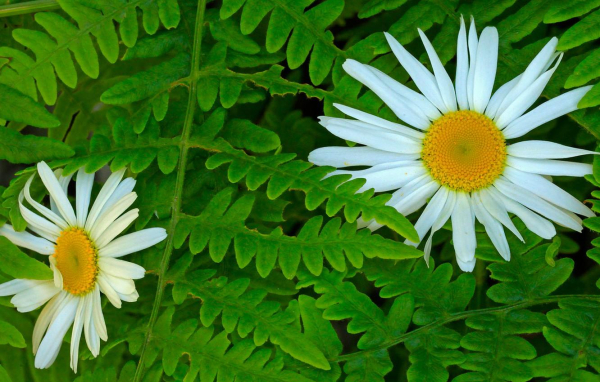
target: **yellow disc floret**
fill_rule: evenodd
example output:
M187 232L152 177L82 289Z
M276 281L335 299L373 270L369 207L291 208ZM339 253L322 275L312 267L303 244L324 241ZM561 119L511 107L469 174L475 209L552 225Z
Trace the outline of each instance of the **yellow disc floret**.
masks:
M503 172L506 160L506 145L504 136L491 119L477 112L467 110L448 113L434 121L427 131L423 141L422 160L433 178L442 185L454 190L469 192L475 191L490 186Z
M63 231L58 238L53 256L57 267L61 274L63 279L63 289L68 292L74 295L83 295L88 293L94 289L98 272L98 258L97 251L93 243L83 229L77 228L70 228Z

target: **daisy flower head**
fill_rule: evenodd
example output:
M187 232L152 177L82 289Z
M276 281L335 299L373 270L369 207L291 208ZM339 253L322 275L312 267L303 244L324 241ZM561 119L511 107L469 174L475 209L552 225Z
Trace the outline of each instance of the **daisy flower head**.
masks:
M46 163L42 162L37 165L38 173L50 196L50 209L32 199L30 188L35 175L29 179L19 197L20 212L34 234L25 231L17 232L8 223L0 228L0 233L16 245L49 256L50 267L54 275L54 280L38 280L16 279L0 285L0 296L13 296L10 302L22 313L35 310L45 304L35 324L32 341L36 368L48 368L58 356L65 334L72 327L70 347L71 368L77 372L79 342L83 332L88 348L95 357L100 353L100 338L106 342L108 335L102 310L100 291L117 308L121 308L121 301L136 302L139 296L133 280L143 278L146 270L137 264L118 259L124 256L153 246L166 238L166 231L162 228L150 228L118 237L138 216L138 208L125 212L138 197L133 191L136 181L132 178L123 179L125 169L112 173L91 205L91 195L95 174L87 174L82 168L77 172L75 210L67 197L67 191L72 175L62 177L62 170L52 171ZM25 201L38 213L34 212L25 205Z
M429 259L433 234L451 218L453 241L458 264L463 271L472 271L475 265L475 219L482 224L503 259L510 260L510 252L504 229L508 229L522 241L521 235L510 219L509 213L518 216L531 231L543 238L550 240L556 233L553 223L578 231L582 230L581 220L576 214L588 217L594 215L590 209L568 193L554 184L549 176L583 176L592 172L592 165L558 160L595 153L546 141L509 142L558 117L576 110L579 102L592 86L587 86L567 92L528 111L540 95L561 61L562 53L556 53L558 39L552 38L531 62L524 72L493 92L497 66L499 37L495 27L486 27L478 37L473 18L467 35L464 21L461 17L457 48L457 66L454 84L446 71L426 35L419 29L419 33L431 63L433 74L388 33L384 34L393 53L410 76L420 93L412 90L375 68L352 60L347 60L343 66L345 71L376 94L405 125L395 123L344 105L334 104L341 112L354 119L321 117L320 122L329 132L341 138L363 145L356 147L325 147L314 150L309 156L311 163L341 168L355 166L368 166L363 171L337 170L327 175L349 174L353 177L367 180L358 193L372 188L377 192L395 191L387 204L407 216L426 205L415 226L421 241L430 233L425 245L425 261ZM359 221L359 226L377 230L381 225L373 221Z

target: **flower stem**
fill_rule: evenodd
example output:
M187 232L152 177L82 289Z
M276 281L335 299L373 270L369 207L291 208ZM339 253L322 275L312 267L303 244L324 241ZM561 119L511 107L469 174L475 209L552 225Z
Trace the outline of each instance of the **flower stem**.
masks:
M153 306L141 351L134 379L134 382L140 382L143 375L144 363L147 346L152 336L153 329L159 315L165 286L166 282L165 278L173 249L173 238L175 229L181 214L181 202L184 182L185 180L185 172L189 148L188 142L193 123L197 100L197 81L201 54L202 32L204 21L204 16L206 5L206 0L199 0L197 9L190 76L190 86L188 98L188 104L180 144L180 155L177 173L175 192L171 207L172 214L168 229L168 236L158 272L158 278L157 289Z

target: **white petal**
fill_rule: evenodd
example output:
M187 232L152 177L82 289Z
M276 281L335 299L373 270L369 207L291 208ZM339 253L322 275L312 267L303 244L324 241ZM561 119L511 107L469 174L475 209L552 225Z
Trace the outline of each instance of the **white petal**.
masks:
M474 193L473 199L478 198L480 199L483 208L495 219L505 226L520 240L524 243L524 240L521 234L516 227L510 218L509 219L508 213L503 204L502 204L491 195L487 189L484 189L477 193Z
M522 171L544 175L559 176L565 176L582 177L592 173L592 164L571 162L545 159L530 159L507 156L507 163L508 165Z
M367 125L359 126L356 124L362 122L353 122L342 120L329 120L321 118L321 124L329 131L333 134L341 138L375 148L381 150L406 154L415 154L421 152L421 143L405 136L391 131L385 131L381 129L371 128Z
M425 97L421 94L405 86L386 74L376 68L367 65L366 67L368 68L393 91L397 93L408 106L412 109L416 108L418 109L417 113L419 114L423 113L429 120L434 120L438 118L442 115L438 109Z
M96 223L92 227L89 234L91 239L95 241L100 237L108 227L134 203L137 198L137 193L131 191L129 194L123 197L116 203L112 206L104 211L96 220Z
M8 224L4 224L0 229L0 235L5 237L11 241L14 244L20 247L29 249L44 255L50 255L54 253L54 244L47 240L33 235L27 232L16 232L12 226Z
M424 138L425 134L406 126L386 120L362 111L340 104L335 103L332 105L345 114L363 122L397 132L407 136L421 140Z
M471 198L474 211L477 218L485 228L487 234L490 239L499 253L506 261L510 261L510 250L502 224L491 215L486 209L478 197Z
M41 236L50 241L55 242L58 237L61 233L61 229L57 226L51 222L36 214L27 208L23 205L24 193L23 190L18 198L19 208L22 216L27 223L29 228L33 230Z
M431 198L440 187L439 183L432 181L424 185L419 188L413 192L405 192L404 196L393 206L402 214L407 216L416 211L426 204L428 199Z
M475 65L477 56L478 40L476 28L474 19L471 15L471 22L468 35L469 63L470 62L468 75L467 80L467 95L470 109L473 110L474 108L473 92L474 88Z
M95 310L96 310L95 299L87 299L84 311L84 333L87 345L90 351L94 357L97 357L99 353L100 347L99 335L94 323L93 315ZM97 286L98 293L99 295L99 286Z
M40 280L18 279L14 279L7 282L0 284L0 296L9 296L17 294L29 289L31 289L46 283L46 280Z
M504 172L504 176L513 183L517 184L540 197L555 205L584 216L589 217L595 216L594 212L570 194L546 179L539 175L523 172L507 166Z
M126 295L132 293L136 290L135 285L132 279L128 278L123 278L111 275L107 272L102 271L102 276L111 286L117 293Z
M61 273L57 266L56 258L53 256L49 256L50 267L53 272L53 279L55 287L62 290L63 288L63 278Z
M561 225L572 229L581 233L582 228L580 223L571 216L558 208L518 185L511 183L501 176L494 184L495 187L506 196L537 212L541 215Z
M464 261L457 257L456 259L458 264L460 268L463 272L472 272L474 269L476 263L476 259L474 257L473 259L468 261Z
M329 125L334 124L346 127L354 127L363 129L366 131L372 131L395 134L400 136L408 142L412 144L417 144L421 142L425 134L399 124L398 123L398 128L392 128L391 126L383 127L369 123L364 122L360 120L355 120L343 118L338 118L323 116L318 117L318 118L322 126L326 127ZM415 136L417 132L421 136L415 137Z
M73 174L71 174L67 176L63 176L63 170L64 169L60 168L54 171L55 176L58 180L59 183L65 194L68 194L68 188L71 178L72 180ZM55 214L60 216L60 212L54 199L50 196L50 201L51 211Z
M118 186L123 176L125 169L123 169L116 172L112 173L100 191L88 215L85 226L86 231L89 231L95 223L96 219L100 214L104 206L115 190Z
M40 344L42 340L43 336L51 322L52 317L56 314L57 311L64 301L69 295L66 291L58 294L49 301L42 310L35 324L32 337L33 354L35 355L37 352Z
M469 62L467 40L466 30L464 20L461 14L460 23L460 27L457 44L457 65L455 81L456 96L460 110L465 110L469 109L469 106L467 92L467 80L469 69Z
M592 154L596 155L600 153L592 151L575 148L548 141L531 140L529 141L518 142L511 145L507 146L507 153L512 156L523 158L540 159L560 159Z
M427 173L421 161L414 162L394 162L378 165L366 170L356 171L350 171L340 170L332 172L328 176L343 174L351 174L353 179L361 178L367 181L356 193L363 192L372 188L377 192L382 192L399 189L414 179Z
M457 111L457 103L453 83L440 60L431 43L427 37L419 27L418 31L424 45L432 66L439 91L448 112Z
M84 227L89 207L94 178L95 173L89 174L86 173L83 167L78 171L76 186L76 206L77 226Z
M498 114L495 120L497 125L500 129L503 129L520 116L528 109L532 106L539 97L557 68L562 58L562 54L561 54L554 67L544 73L518 95L514 101L503 112Z
M418 234L421 241L433 225L447 201L449 191L446 187L441 187L430 200L426 207L414 226ZM420 243L413 243L407 240L404 243L417 245Z
M138 300L139 296L137 290L129 294L118 294L120 299L123 301L128 302L135 302Z
M483 113L489 102L491 95L495 79L497 65L498 51L498 33L496 28L492 27L486 27L483 31L480 37L477 49L477 55L475 63L473 90L473 105L472 110Z
M516 101L519 96L530 87L547 68L555 58L554 53L559 39L553 37L531 62L523 73L519 76L519 80L503 101L498 108L498 115L502 114L512 103Z
M508 82L503 85L498 89L496 91L491 98L485 111L485 115L492 119L496 117L498 110L500 106L512 89L516 86L520 79L521 79L522 75L519 75L512 80Z
M58 293L61 291L55 287L52 280L46 280L31 288L24 290L18 293L11 299L11 303L16 307L19 312L28 312L36 309L44 304Z
M95 241L97 248L102 248L108 244L117 236L125 230L139 215L139 211L137 208L129 211L123 215L108 227L104 232Z
M94 327L97 333L102 340L107 341L108 338L106 326L102 310L100 292L100 288L97 284L95 289L92 293L93 299L91 303L92 311L91 315L91 319L94 323Z
M101 215L114 206L124 197L132 192L136 184L136 180L132 178L127 178L122 180L117 187L113 193L101 209L100 214Z
M448 111L440 93L435 77L431 74L427 68L422 64L403 47L393 36L386 32L384 34L392 51L403 67L408 73L415 84L426 98L441 111L444 113Z
M50 326L40 345L35 358L35 367L42 369L48 368L56 357L59 351L66 333L73 323L79 299L71 297L68 300L60 310Z
M99 257L99 265L102 272L112 275L116 277L134 279L142 279L145 275L145 269L138 265L130 262L108 257Z
M452 216L452 225L454 248L456 253L456 257L465 263L473 260L475 255L476 242L473 213L469 196L465 193L461 192L456 192L457 197L456 202Z
M40 213L59 227L63 230L67 228L68 226L67 222L61 217L56 213L44 206L39 203L32 198L30 194L30 187L33 180L35 176L31 176L28 180L23 190L23 194L28 203Z
M456 201L456 192L448 189L448 194L447 199L442 209L433 224L431 228L431 232L425 245L424 252L424 259L429 266L429 260L432 244L433 235L440 229L441 229L446 222L451 216L454 210L455 205Z
M405 101L406 99L395 92L364 65L352 59L349 59L344 62L343 67L348 74L366 86L379 96L398 118L412 126L422 129L426 129L429 125L429 120L426 116L420 109L411 107Z
M513 121L502 131L507 139L517 138L522 136L541 125L573 111L577 110L577 104L591 88L593 86L585 86L565 93L546 102Z
M353 166L373 166L390 162L407 161L418 159L421 155L417 154L402 154L385 151L380 150L365 146L359 147L327 147L319 148L311 152L308 157L309 162L319 166L331 166L339 168Z
M507 197L501 193L496 188L492 187L488 191L498 200L502 202L508 211L519 217L530 231L545 239L550 239L556 235L556 231L552 223L546 219L533 212L519 203Z
M121 301L116 292L109 283L102 275L98 275L97 280L100 287L101 292L105 294L112 305L119 309L121 308Z
M42 180L50 195L54 200L58 210L64 219L69 225L74 226L76 223L75 213L72 206L69 201L67 196L56 177L48 165L43 161L37 164L38 173Z
M111 257L115 258L120 257L146 249L164 240L167 236L166 230L163 228L155 228L146 229L128 234L118 238L110 243L105 247L99 249L99 257Z
M422 194L418 193L428 189L423 187L428 185L433 182L429 174L424 174L415 178L403 187L392 194L392 198L385 204L395 208L402 214L406 215L407 206L409 207L414 205L414 203L420 202ZM372 231L374 231L382 227L382 225L378 223L374 220L369 221L366 226ZM416 210L426 202L426 198L422 204L415 209ZM433 190L429 196L433 195L434 191Z
M83 328L84 318L83 314L86 301L84 301L88 299L92 296L88 295L86 297L80 298L75 315L71 339L70 350L70 365L75 374L77 371L79 349L79 345Z

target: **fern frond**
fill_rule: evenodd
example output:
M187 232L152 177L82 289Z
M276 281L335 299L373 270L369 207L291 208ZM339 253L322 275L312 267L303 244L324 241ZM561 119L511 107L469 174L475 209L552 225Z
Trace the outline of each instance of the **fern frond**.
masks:
M176 303L180 303L184 301L188 294L203 301L200 311L200 319L204 328L212 325L217 317L221 316L221 324L227 333L232 333L237 327L237 332L243 339L253 332L253 338L256 346L261 346L268 340L296 359L320 369L329 370L331 367L320 349L305 335L300 332L296 324L296 316L289 310L281 310L279 303L272 301L264 300L268 293L258 289L248 290L250 279L239 279L229 282L226 277L211 278L216 272L211 270L199 270L184 274L180 271L168 274L167 279L174 284L173 289L173 297ZM181 262L192 261L184 258Z
M485 380L514 381L528 381L534 376L532 368L524 361L533 359L538 355L535 347L524 338L518 335L539 333L547 322L544 314L531 312L527 310L516 310L511 312L469 318L466 322L467 326L476 330L465 335L460 342L462 347L470 351L466 356L466 362L459 364L462 369L473 371L461 375L455 380L460 381Z
M529 300L549 295L567 280L573 269L575 263L569 258L563 258L556 261L551 265L546 260L546 254L551 244L545 244L536 246L542 239L528 231L521 222L515 219L515 225L523 235L525 243L520 242L516 237L510 237L508 241L511 252L511 260L508 262L500 258L489 242L481 241L476 253L476 257L494 262L487 267L491 272L490 277L501 282L490 287L487 292L488 297L498 303L506 304Z
M99 368L93 371L88 371L84 373L80 376L75 379L74 382L103 382L107 381L124 382L130 381L133 376L135 372L135 364L133 361L129 361L124 365L119 374L119 378L117 380L117 372L114 367L104 368Z
M432 258L428 267L424 261L403 261L392 265L379 259L374 259L365 264L361 270L369 280L374 281L375 287L382 287L379 294L382 298L390 298L409 293L414 297L416 311L412 319L416 325L426 325L465 310L475 291L475 281L471 274L461 274L455 281L450 281L453 273L452 266L446 263L436 268ZM407 374L409 381L413 382L424 380L444 381L448 379L447 366L461 364L465 359L463 353L457 350L460 346L461 334L449 328L441 327L426 332L406 342L406 346L411 354L409 358L411 365Z
M545 326L543 330L544 337L557 352L544 355L530 362L529 365L533 371L534 376L550 378L558 380L564 379L581 380L598 380L600 371L600 352L597 328L600 321L600 311L597 301L588 301L584 299L574 299L559 302L560 309L556 309L547 313L547 318L551 325ZM589 366L593 367L594 373L584 369Z
M436 267L434 262L431 258L429 266L422 260L413 260L398 262L394 264L376 259L367 262L361 270L369 280L374 281L374 286L382 288L378 294L383 298L390 298L409 293L414 297L417 309L413 318L416 325L425 325L442 317L447 317L454 313L464 311L473 296L475 289L475 281L472 275L463 273L454 281L450 281L453 273L452 266L449 262Z
M309 85L298 84L284 79L280 76L284 68L278 65L271 66L268 70L254 73L235 72L228 67L227 58L229 54L228 44L224 42L219 42L212 47L196 76L197 86L203 90L197 93L198 104L203 111L210 111L218 98L221 105L225 108L230 108L237 103L254 102L262 98L262 88L269 90L272 95L296 94L301 92L310 97L323 98L324 92ZM157 120L162 120L166 111L162 113L156 113L157 105L168 105L170 90L177 86L189 86L190 77L188 77L189 57L186 53L181 53L172 59L133 76L113 86L104 92L101 98L103 102L115 105L129 104L135 102L142 101L138 114L144 115L137 125L136 132L142 131L152 109Z
M325 257L334 269L341 271L346 270L346 257L354 267L360 268L363 263L363 255L369 258L376 257L398 260L413 257L420 257L422 253L410 246L374 235L366 230L356 231L356 224L346 223L342 226L339 218L331 220L322 228L323 218L319 216L311 219L304 225L297 237L285 236L281 228L277 228L268 235L246 228L244 224L254 206L254 195L246 194L231 204L234 189L229 188L222 191L213 198L200 216L183 216L178 223L173 245L177 248L181 247L186 238L190 236L189 247L193 254L200 253L208 244L210 257L218 264L222 261L233 239L237 262L240 268L245 268L256 256L256 267L261 277L267 277L275 266L277 259L284 275L290 279L295 275L302 257L304 264L311 273L319 275L323 269L323 261Z
M203 381L211 382L217 380L278 381L286 381L311 382L311 380L289 370L283 370L284 365L281 356L270 360L272 351L266 348L256 350L257 346L249 339L240 341L231 346L226 330L216 334L213 326L198 328L198 323L196 319L190 319L183 322L172 330L170 326L174 309L169 307L158 320L155 335L153 352L163 350L162 363L165 374L170 376L174 374L180 358L184 353L190 357L190 365L184 380L195 380L198 375Z
M316 293L321 295L315 304L319 308L324 309L323 317L329 320L349 320L347 328L348 332L353 334L364 333L359 340L357 345L359 349L371 349L406 332L411 321L414 308L414 298L409 294L402 295L395 300L387 315L364 294L358 291L352 283L343 281L347 274L340 272L330 272L326 270L319 276L314 276L302 271L298 276L299 280L298 288L313 286ZM389 372L389 356L386 350L376 350L364 358L347 363L343 370L350 375L350 381L359 378L367 378L374 381L383 380L383 376ZM379 365L376 369L372 363Z
M268 52L277 52L288 41L286 51L288 66L292 69L297 68L305 62L312 50L309 65L309 74L312 82L316 85L320 84L326 77L330 71L334 61L338 57L345 58L345 52L336 47L333 42L333 34L325 29L341 14L344 7L344 0L327 0L305 11L314 1L276 0L225 0L220 11L221 19L228 19L242 7L240 26L242 34L249 34L253 32L264 18L270 13L265 45Z
M49 12L35 14L35 19L48 33L25 29L18 29L13 32L13 38L35 54L35 60L28 55L10 47L0 47L0 56L10 59L0 70L0 82L36 101L38 89L46 104L53 105L57 97L57 77L67 86L74 88L77 83L77 71L75 67L75 60L86 75L97 79L99 72L98 54L89 34L94 36L103 55L111 63L116 62L119 52L118 38L115 28L114 21L120 24L120 34L125 46L134 46L138 34L137 7L148 13L145 18L144 27L148 33L155 33L158 28L160 19L168 29L177 26L179 19L179 12L176 0L158 1L135 0L127 1L90 3L77 0L61 0L60 4L63 10L77 22L77 27L58 14ZM11 102L0 104L0 118L8 120L20 121L43 127L56 126L56 122L43 112L39 108L14 110L9 107L28 106L22 103L16 103L11 97ZM37 111L35 115L24 120L18 116Z
M375 219L380 223L388 226L410 240L418 241L417 233L411 223L393 208L385 205L391 195L381 195L373 197L373 189L356 195L355 193L364 183L365 179L357 179L350 181L347 175L334 176L321 181L333 168L321 167L312 168L310 163L297 160L293 161L295 154L278 154L258 157L249 155L243 151L234 148L222 138L214 138L223 127L225 116L223 110L216 110L205 122L191 139L191 146L218 152L206 161L206 168L213 169L229 163L228 176L229 182L236 183L245 178L248 190L255 190L267 182L267 196L271 199L275 199L289 189L297 189L306 193L305 206L310 210L314 210L327 200L326 210L327 216L335 216L343 207L345 217L348 222L354 222L361 213L365 220Z

